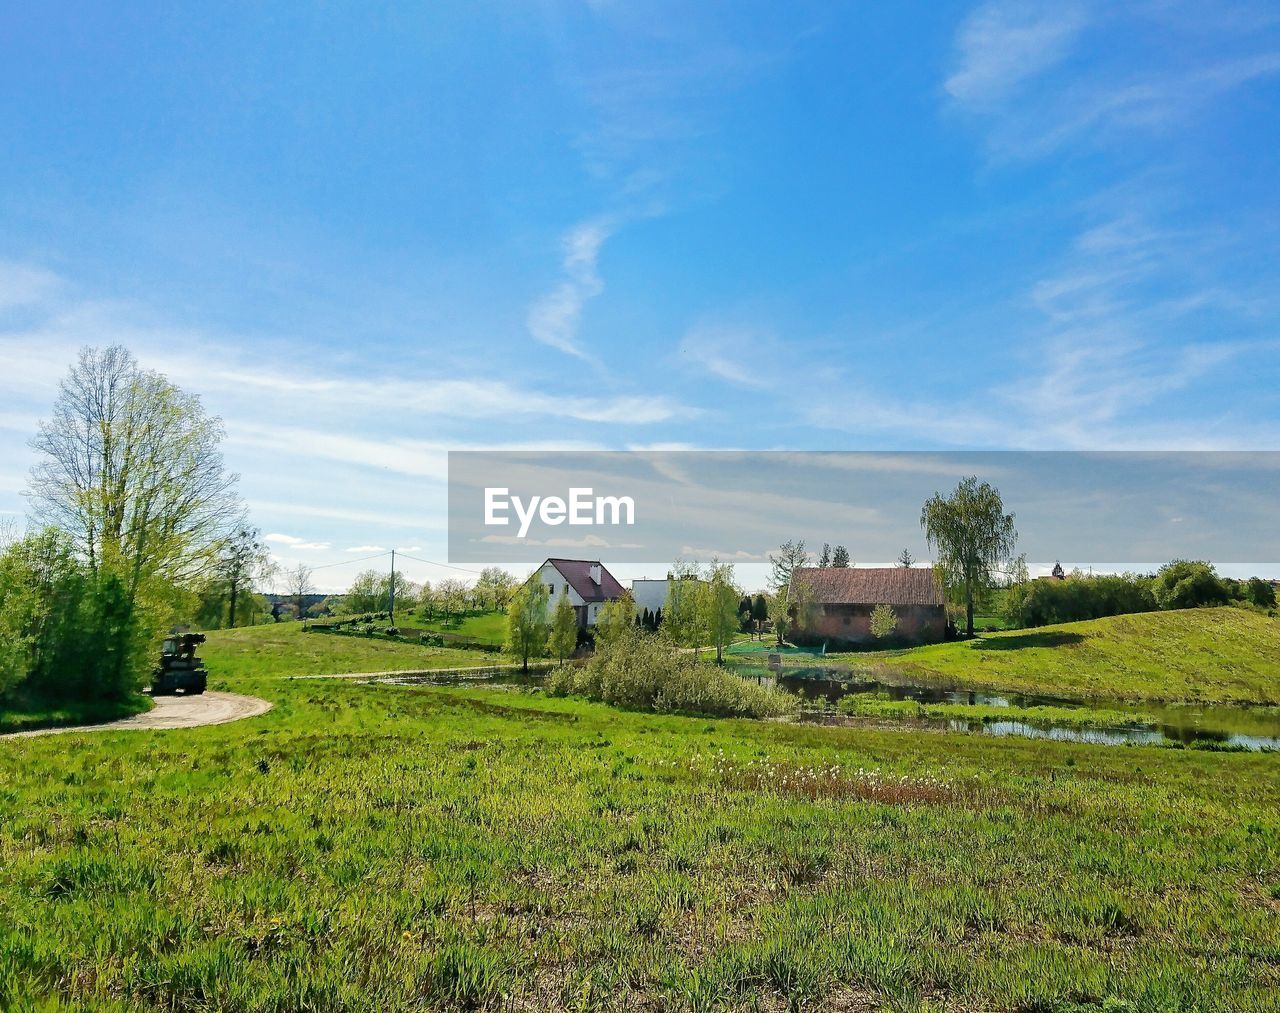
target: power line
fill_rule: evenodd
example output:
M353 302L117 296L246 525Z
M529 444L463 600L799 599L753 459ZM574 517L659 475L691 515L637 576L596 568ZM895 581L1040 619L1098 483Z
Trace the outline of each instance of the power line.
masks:
M482 575L482 571L478 571L436 561L429 560L410 555L402 551L398 554L403 558L411 559L415 561L477 575Z
M337 566L346 565L379 558L390 555L391 551L389 550L384 552L362 557L346 560L341 560L336 562L311 566L308 568L314 570Z

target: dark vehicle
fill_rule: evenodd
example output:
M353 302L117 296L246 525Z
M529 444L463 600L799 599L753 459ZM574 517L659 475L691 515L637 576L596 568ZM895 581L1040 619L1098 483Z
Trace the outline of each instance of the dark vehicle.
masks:
M199 695L206 691L207 673L203 663L195 654L197 646L206 640L205 634L181 632L176 631L163 641L160 663L153 671L151 690L152 696L173 694L180 689L187 695Z

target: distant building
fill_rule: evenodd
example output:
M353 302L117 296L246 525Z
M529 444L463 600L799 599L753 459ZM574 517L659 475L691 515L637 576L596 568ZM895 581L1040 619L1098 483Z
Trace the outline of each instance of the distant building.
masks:
M668 573L665 578L657 579L644 578L632 580L631 591L635 604L637 615L643 614L646 609L652 614L665 607L670 586L676 580L675 575ZM687 580L698 580L693 575L681 578Z
M580 560L548 557L533 577L546 585L549 593L549 611L553 610L560 594L567 593L581 627L595 626L600 606L605 602L620 599L626 590L598 560Z
M941 642L946 636L947 623L945 605L941 584L932 567L850 568L819 568L807 567L794 570L792 581L806 585L808 602L803 616L796 617L797 636L812 641L826 641L834 645L865 645L876 640L870 629L872 611L878 605L892 606L897 618L894 639L917 643Z

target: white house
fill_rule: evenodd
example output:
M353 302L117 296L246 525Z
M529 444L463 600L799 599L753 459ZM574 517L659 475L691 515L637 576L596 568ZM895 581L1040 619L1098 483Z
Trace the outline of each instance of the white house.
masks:
M561 593L567 593L576 613L579 626L589 627L595 625L601 604L621 598L626 590L598 560L580 560L557 558L548 558L537 571L533 579L539 580L547 587L549 594L548 612L554 609Z
M637 615L642 615L646 608L652 614L665 607L669 590L675 578L670 572L665 578L658 579L642 578L632 580L631 589ZM698 578L691 575L683 579L697 581Z

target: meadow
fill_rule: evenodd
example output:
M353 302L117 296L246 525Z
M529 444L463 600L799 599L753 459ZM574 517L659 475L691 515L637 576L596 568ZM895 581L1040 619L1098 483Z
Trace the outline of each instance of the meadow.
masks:
M350 636L305 631L300 622L287 622L211 632L200 652L211 672L231 677L308 675L426 670L510 663L510 658L454 648L426 646L374 637Z
M828 661L878 669L912 680L961 687L994 687L1006 690L1083 698L1094 697L1151 701L1280 704L1280 620L1242 609L1226 607L1124 615L1089 621L981 635L972 640L944 643L901 651L829 654Z
M277 704L269 714L237 724L169 732L84 734L0 743L0 1007L215 1010L457 1010L801 1010L1277 1010L1280 993L1280 786L1275 755L1224 754L659 715L499 688L412 687L229 674L213 665L213 687L261 695ZM239 631L211 638L211 657L234 658Z

